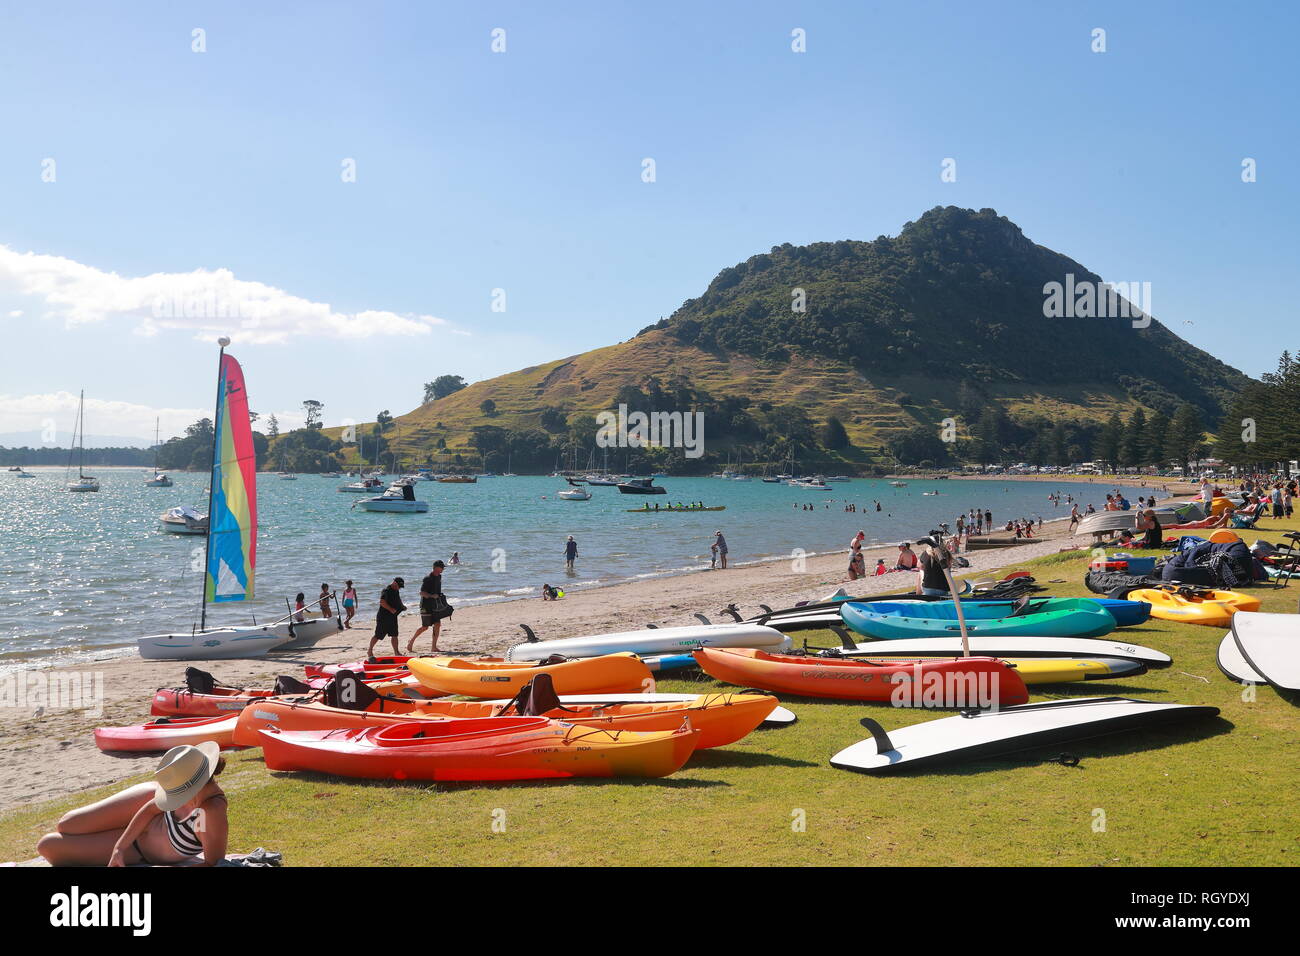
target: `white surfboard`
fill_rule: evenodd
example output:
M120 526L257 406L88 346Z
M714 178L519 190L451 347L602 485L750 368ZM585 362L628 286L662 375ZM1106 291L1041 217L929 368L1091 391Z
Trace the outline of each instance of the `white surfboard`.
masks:
M776 629L756 624L697 625L657 628L515 644L506 653L506 660L518 662L542 660L554 654L575 658L582 658L628 652L644 656L654 656L688 653L701 647L726 647L757 648L772 652L788 650L791 645L790 639Z
M1246 662L1270 684L1282 690L1300 690L1300 615L1241 611L1233 615L1231 629L1236 644Z
M559 697L561 704L655 703L689 703L712 695L679 694L667 693L619 694L605 694L563 695ZM785 707L777 706L763 722L764 726L782 726L795 723L797 719L796 715ZM506 698L487 702L497 704L507 703Z
M1168 667L1172 662L1171 656L1150 647L1113 640L1108 636L1099 638L1029 637L987 637L973 636L968 639L972 655L999 657L1042 657L1083 658L1106 657L1136 660L1151 668ZM842 651L846 656L897 657L956 655L962 652L961 637L914 638L857 643L855 651Z
M1239 683L1266 684L1267 680L1248 663L1237 645L1233 633L1227 632L1219 645L1216 657L1219 668L1228 678Z
M981 759L1038 747L1090 738L1120 731L1217 715L1218 708L1145 701L1113 697L1053 701L1015 706L993 711L976 711L921 723L888 732L870 718L862 722L874 736L844 749L831 758L832 766L860 772L877 773L931 766L949 762Z

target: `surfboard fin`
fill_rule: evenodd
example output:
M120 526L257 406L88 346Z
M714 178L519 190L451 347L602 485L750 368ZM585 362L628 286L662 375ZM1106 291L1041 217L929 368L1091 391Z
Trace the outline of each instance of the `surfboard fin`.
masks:
M702 613L695 613L694 617L706 625L711 625L712 622Z
M722 613L725 613L731 615L736 623L742 622L743 620L737 609L735 603L728 605L722 609Z
M852 639L844 627L836 625L831 625L829 629L840 639L843 650L857 651L857 645Z
M539 640L531 628L525 624L519 624L518 626L524 631L526 643L537 643Z
M864 728L870 732L876 744L878 754L882 754L896 749L882 725L872 718L861 718L859 722Z

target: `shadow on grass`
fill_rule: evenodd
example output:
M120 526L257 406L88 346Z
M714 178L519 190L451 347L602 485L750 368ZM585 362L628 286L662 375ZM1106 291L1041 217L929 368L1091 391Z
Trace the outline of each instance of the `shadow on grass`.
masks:
M567 786L597 787L614 785L676 789L706 789L731 786L726 781L704 780L681 777L649 778L623 777L564 777L530 780L476 781L373 780L344 777L311 771L269 771L270 778L336 784L347 784L362 788L421 790L436 792L457 792L481 789L528 789ZM697 755L692 758L692 764L696 763Z
M762 752L719 749L711 749L694 752L688 765L692 768L709 768L714 769L767 767L771 766L797 768L822 766L816 762L780 756Z

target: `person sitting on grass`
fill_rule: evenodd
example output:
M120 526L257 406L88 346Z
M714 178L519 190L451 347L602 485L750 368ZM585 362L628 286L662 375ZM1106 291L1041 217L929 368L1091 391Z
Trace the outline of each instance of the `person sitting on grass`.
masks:
M53 833L45 834L37 844L37 852L53 866L149 866L215 865L225 859L228 837L227 799L216 780L226 764L215 741L196 745L174 747L165 754L151 781L139 784L90 805L62 815Z

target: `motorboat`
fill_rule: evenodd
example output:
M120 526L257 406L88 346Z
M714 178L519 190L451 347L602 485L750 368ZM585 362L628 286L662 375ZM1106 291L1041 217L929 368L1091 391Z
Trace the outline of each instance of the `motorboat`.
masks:
M593 497L591 493L580 488L574 487L557 492L556 497L566 500L579 501L584 501L589 500Z
M426 513L429 509L428 502L415 499L413 484L394 483L380 496L360 499L351 507L373 512L408 513Z
M280 480L290 481L297 480L297 475L286 472L279 472L276 477Z
M164 511L160 517L160 527L162 531L176 534L189 535L203 535L207 533L209 525L208 515L188 506L177 506Z
M370 494L376 492L385 487L384 483L378 479L374 478L365 478L363 480L342 485L336 489L340 492Z
M819 476L801 480L793 480L789 482L789 486L805 490L816 490L821 491L830 490L830 486Z
M655 486L653 478L632 478L616 484L620 493L629 494L666 494L666 489L660 486Z

